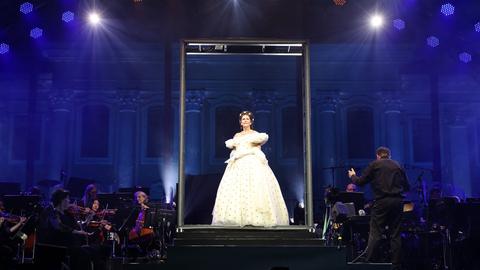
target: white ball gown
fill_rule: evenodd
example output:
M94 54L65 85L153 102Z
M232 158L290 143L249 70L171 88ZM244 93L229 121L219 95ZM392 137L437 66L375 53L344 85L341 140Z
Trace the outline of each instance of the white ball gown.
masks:
M288 212L277 180L273 172L269 166L265 155L261 150L260 146L268 140L268 135L265 133L260 133L253 131L244 135L238 135L233 138L226 141L225 143L228 148L232 149L230 157L225 163L228 163L217 192L216 200L212 215L213 215L212 225L220 225L227 226L231 225L242 226L248 225L269 227L289 224Z

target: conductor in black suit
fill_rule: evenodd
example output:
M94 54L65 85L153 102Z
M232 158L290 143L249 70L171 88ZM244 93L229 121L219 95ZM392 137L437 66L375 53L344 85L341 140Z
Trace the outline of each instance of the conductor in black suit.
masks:
M355 171L352 167L347 173L352 182L361 186L370 183L375 199L371 214L369 238L366 253L366 260L370 262L374 260L375 253L381 238L382 234L387 233L390 235L390 241L392 257L391 258L393 269L401 269L401 243L400 228L403 211L403 203L404 193L410 189L408 178L399 163L391 159L391 154L389 149L385 147L379 147L376 151L376 160L370 163L367 168L363 171L362 176L357 176Z

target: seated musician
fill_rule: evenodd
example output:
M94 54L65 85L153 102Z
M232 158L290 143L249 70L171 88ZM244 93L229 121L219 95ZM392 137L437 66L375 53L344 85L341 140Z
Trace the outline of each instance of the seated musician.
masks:
M138 208L138 214L136 219L135 226L130 230L128 238L131 243L139 244L141 248L145 250L148 246L152 243L154 234L153 230L144 226L145 219L149 206L147 205L148 201L148 197L146 193L142 191L138 191L134 193L134 197L136 204L135 206Z
M95 184L90 184L86 186L83 197L82 198L79 202L78 204L79 206L87 208L87 210L90 210L92 205L93 205L94 200L97 200L97 188Z
M69 192L63 189L56 189L51 196L51 205L45 208L41 214L39 219L38 230L38 244L58 248L66 248L70 258L70 267L73 269L89 269L91 262L95 265L100 265L98 254L87 246L83 246L86 242L87 237L92 234L86 232L79 227L77 222L73 216L69 214L67 210L71 208L69 196ZM44 253L43 256L48 256L48 253Z
M113 228L112 223L107 220L108 217L110 217L116 213L116 209L106 209L100 210L100 203L98 199L94 199L92 205L87 205L85 209L90 209L87 213L84 221L87 231L94 234L89 238L89 244L103 244L105 237Z
M346 188L346 192L357 192L357 186L353 183L349 183Z
M15 236L17 232L27 220L25 217L15 217L5 214L3 207L3 202L0 208L0 265L8 267L12 265L14 257L16 253L16 241Z

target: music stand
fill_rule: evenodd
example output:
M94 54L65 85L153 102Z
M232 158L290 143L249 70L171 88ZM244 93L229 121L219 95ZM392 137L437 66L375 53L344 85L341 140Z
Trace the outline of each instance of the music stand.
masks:
M12 213L25 213L32 214L39 204L41 200L41 196L39 195L4 195L3 199L5 208Z
M158 246L160 249L160 259L166 257L166 251L167 247L166 238L167 229L173 224L176 215L176 211L171 209L167 209L168 204L158 203L150 203L149 206L150 207L146 213L144 226L146 227L153 228L155 237L158 242Z
M150 194L150 188L146 187L141 187L140 186L136 187L120 188L118 190L118 193L122 193L129 194L132 198L133 196L133 194L138 191L142 191L149 196Z
M100 193L96 196L103 207L108 204L109 208L114 209L119 209L131 206L132 204L132 196L129 195L131 194L125 193Z
M358 209L359 210L364 208L364 203L365 201L363 192L348 192L342 191L337 194L336 199L337 202L349 203L353 203L354 204L356 213L358 213Z
M20 183L16 182L0 182L0 198L8 194L19 194L21 189L21 187Z
M70 177L67 185L66 188L70 193L70 197L75 198L82 198L85 188L90 184L96 184L96 180L76 177Z

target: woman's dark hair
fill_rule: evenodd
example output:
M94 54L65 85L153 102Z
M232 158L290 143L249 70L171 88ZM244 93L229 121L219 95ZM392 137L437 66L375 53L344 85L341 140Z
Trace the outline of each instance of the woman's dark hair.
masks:
M95 184L90 184L86 186L82 200L85 207L91 207L91 203L92 204L94 199L98 199L97 198L96 194L91 195L92 190L98 191Z
M242 117L245 115L246 115L250 118L252 125L254 121L254 116L252 112L248 111L242 111L239 115L239 121L241 122Z
M52 193L51 198L51 202L53 203L54 207L58 206L63 200L69 196L69 191L65 190L61 188L59 188Z

